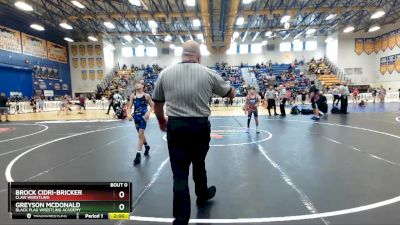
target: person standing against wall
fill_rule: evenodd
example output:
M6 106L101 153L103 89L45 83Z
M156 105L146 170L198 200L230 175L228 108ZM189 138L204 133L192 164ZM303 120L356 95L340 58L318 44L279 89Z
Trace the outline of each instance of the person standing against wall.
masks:
M168 146L173 177L173 207L174 225L187 225L189 220L191 208L188 179L190 164L193 164L193 178L195 182L195 191L198 203L205 202L214 197L216 192L216 186L207 187L207 177L205 167L205 159L209 149L210 135L211 130L208 118L211 113L208 103L212 94L216 94L222 97L234 98L236 94L235 89L226 82L214 71L200 64L201 57L199 44L194 41L188 41L183 44L182 62L168 67L161 72L155 86L155 89L152 96L154 103L154 111L158 121L161 130L167 132ZM168 120L165 117L163 108L165 103Z

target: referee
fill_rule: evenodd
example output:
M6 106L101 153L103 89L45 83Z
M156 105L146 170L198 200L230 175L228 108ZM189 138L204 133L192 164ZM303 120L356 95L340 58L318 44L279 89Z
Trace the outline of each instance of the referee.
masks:
M214 186L208 187L205 166L205 159L209 149L210 135L210 123L208 119L211 113L209 106L210 97L214 94L232 99L236 96L236 91L217 74L212 70L199 64L201 58L199 45L194 41L188 41L183 44L182 62L165 68L160 74L153 93L154 109L161 130L167 132L168 146L173 177L173 207L174 225L188 224L191 208L188 179L190 164L193 164L193 179L195 183L195 192L197 196L197 202L202 203L207 201L215 196L216 190ZM168 121L165 117L163 107L166 102L166 112L168 117Z

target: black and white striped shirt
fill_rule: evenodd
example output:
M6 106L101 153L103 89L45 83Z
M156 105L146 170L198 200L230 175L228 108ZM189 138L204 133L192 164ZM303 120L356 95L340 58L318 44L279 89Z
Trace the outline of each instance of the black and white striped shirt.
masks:
M181 63L166 68L161 72L157 81L155 87L152 97L154 102L166 102L167 116L174 117L206 117L210 116L211 112L208 104L213 93L223 97L227 96L230 93L231 89L229 82L225 82L216 72L206 67L196 63Z

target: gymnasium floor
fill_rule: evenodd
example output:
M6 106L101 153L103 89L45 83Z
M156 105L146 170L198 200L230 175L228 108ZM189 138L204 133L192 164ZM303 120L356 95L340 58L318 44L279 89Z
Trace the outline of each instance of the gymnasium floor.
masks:
M319 122L310 121L310 116L289 116L285 118L260 116L261 133L257 135L253 129L249 135L244 132L247 117L243 116L211 117L212 131L211 147L206 162L209 184L217 187L217 196L206 205L198 206L192 200L192 213L193 223L202 224L222 223L253 224L264 222L271 224L398 224L400 220L400 146L400 118L398 102L374 107L370 105L367 109L361 110L351 106L349 111L360 112L347 115L330 115ZM171 221L172 209L172 176L164 134L159 131L155 118L151 118L146 132L152 155L137 166L132 166L137 140L137 135L132 123L128 121L69 122L57 121L43 123L39 121L0 123L0 169L4 175L0 177L0 208L7 209L7 180L24 181L133 181L134 200L131 221L116 222L106 221L56 221L60 224L153 224L157 221ZM54 221L28 221L10 220L6 210L0 210L0 224L54 224ZM193 181L191 181L191 195L194 200Z

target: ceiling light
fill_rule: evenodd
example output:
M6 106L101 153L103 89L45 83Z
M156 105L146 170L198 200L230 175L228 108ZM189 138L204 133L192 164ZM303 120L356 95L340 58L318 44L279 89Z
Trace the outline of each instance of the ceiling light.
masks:
M155 42L152 40L147 36L146 35L146 39L152 44L155 45Z
M244 4L248 4L252 2L254 0L243 0L242 3Z
M103 25L110 29L115 29L115 25L111 22L110 21L106 21L102 24L105 24Z
M237 25L239 26L244 24L244 18L243 17L239 17L238 19L237 17L236 24Z
M288 34L284 36L282 40L283 40L287 39L290 35L290 33L288 33Z
M85 8L85 6L81 3L78 1L75 0L71 1L73 5L81 9Z
M385 15L385 11L381 10L376 11L374 14L371 15L370 19L377 19Z
M184 41L181 35L178 36L178 37L180 40L183 45L184 43Z
M174 49L175 49L176 46L174 44L170 44L169 47L169 48Z
M168 42L172 41L172 37L170 35L166 35L164 39L165 42Z
M265 40L261 42L262 47L263 46L267 45L268 41L266 40Z
M23 1L18 1L13 4L19 9L25 11L33 11L33 10L32 6Z
M239 37L240 35L240 33L236 31L233 33L233 39L235 39Z
M310 35L316 32L316 30L312 28L310 30L309 28L306 32L306 35Z
M141 1L139 0L129 0L129 2L133 5L137 6L141 6Z
M342 31L345 33L347 33L352 32L355 28L353 26L349 26L347 27Z
M247 36L248 32L246 31L242 39L242 42L244 42Z
M259 34L261 32L257 32L254 36L252 40L252 42L254 42Z
M286 29L286 30L290 28L290 23L289 22L285 22L284 25L284 29Z
M46 29L42 26L37 24L33 24L31 25L30 26L30 27L36 30L40 31L44 31Z
M72 30L74 28L66 22L63 22L59 24L62 28L69 30Z
M193 26L196 27L200 27L201 25L201 23L199 19L193 19Z
M265 34L265 36L271 36L272 35L272 31L267 31Z
M68 42L74 42L74 40L68 37L65 37L64 40Z
M137 41L143 44L143 42L140 38L136 37L134 37Z
M88 36L88 39L92 41L98 41L98 39L96 37L92 36Z
M149 27L152 28L157 28L158 26L156 22L157 21L151 20L149 22L148 20Z
M369 32L374 32L378 30L380 30L380 26L375 25L375 26L370 27L368 31Z
M185 2L187 6L194 7L196 5L196 1L194 0L186 0Z
M290 15L286 15L282 17L280 21L280 23L285 23L289 21L291 17Z
M336 14L332 14L328 15L325 19L326 20L330 20L336 17L338 15Z
M126 41L130 42L134 39L129 35L124 35L123 37Z
M302 32L298 33L294 38L295 39L299 38L302 34Z

